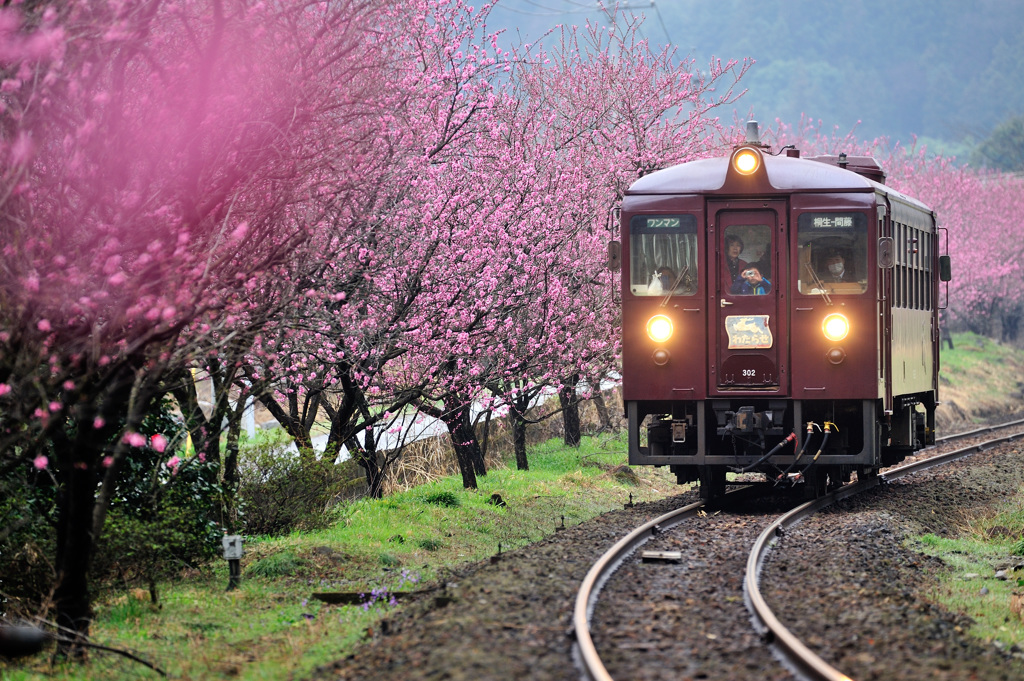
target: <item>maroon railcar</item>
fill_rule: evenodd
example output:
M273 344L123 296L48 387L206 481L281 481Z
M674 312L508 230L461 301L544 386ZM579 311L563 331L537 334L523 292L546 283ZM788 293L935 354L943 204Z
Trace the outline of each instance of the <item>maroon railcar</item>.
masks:
M641 178L627 192L621 206L623 396L629 425L629 462L635 465L670 466L680 483L699 480L704 498L723 494L729 472L760 473L776 485L801 488L812 496L849 480L852 472L867 476L934 441L934 413L937 401L939 340L939 278L948 279L948 258L939 256L935 214L923 204L884 185L884 175L873 158L840 156L801 158L795 149L775 156L755 139L727 156L685 163Z

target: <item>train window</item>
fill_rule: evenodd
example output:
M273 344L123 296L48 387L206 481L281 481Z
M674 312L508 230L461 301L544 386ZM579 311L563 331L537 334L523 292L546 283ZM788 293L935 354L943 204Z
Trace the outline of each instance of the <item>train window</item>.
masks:
M630 222L630 242L629 271L630 291L633 295L696 295L698 279L697 222L695 215L658 215L654 216L634 216Z
M838 294L861 294L867 290L869 268L867 264L868 243L867 234L867 218L864 214L848 212L816 212L801 214L798 219L798 289L802 294L815 295L823 293Z
M769 293L772 288L771 245L772 227L765 224L730 225L724 230L722 247L723 261L721 269L721 290L732 295L756 295Z

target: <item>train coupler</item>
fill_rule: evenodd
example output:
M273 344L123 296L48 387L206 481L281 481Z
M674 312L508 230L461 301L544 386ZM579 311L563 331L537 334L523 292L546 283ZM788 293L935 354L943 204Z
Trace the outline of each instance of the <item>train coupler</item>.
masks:
M724 436L738 434L748 435L758 433L765 435L782 435L782 428L783 410L771 410L757 411L751 406L744 406L735 411L727 411L720 415L720 421L717 435Z

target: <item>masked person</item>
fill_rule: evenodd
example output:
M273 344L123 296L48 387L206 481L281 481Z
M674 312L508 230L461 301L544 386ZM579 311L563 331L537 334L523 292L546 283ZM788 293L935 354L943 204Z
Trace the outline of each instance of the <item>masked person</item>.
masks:
M828 283L835 283L847 281L847 274L845 268L845 262L843 256L837 253L832 253L827 257L826 262L827 272L822 280Z

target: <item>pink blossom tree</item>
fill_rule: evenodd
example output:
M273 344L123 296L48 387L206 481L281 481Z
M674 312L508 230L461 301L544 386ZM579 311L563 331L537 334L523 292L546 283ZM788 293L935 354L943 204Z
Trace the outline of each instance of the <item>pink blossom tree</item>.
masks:
M600 375L613 359L614 286L604 269L608 209L635 176L706 150L720 133L708 111L733 99L732 85L746 67L716 62L702 75L667 51L654 54L629 25L622 36L596 26L565 30L555 59L539 50L505 57L485 30L486 10L476 13L459 4L423 3L386 20L402 27L409 40L391 41L402 100L390 109L381 136L391 153L391 163L368 183L379 190L366 198L365 211L327 229L326 235L345 234L350 257L327 264L315 293L306 298L299 321L284 323L275 342L293 360L275 388L260 396L303 445L319 407L331 417L330 447L346 443L366 470L371 490L376 489L381 470L370 438L360 444L354 437L412 403L448 423L466 486L475 486L475 475L486 473L469 419L469 406L489 386L511 385L527 374L536 386L577 374Z
M87 636L90 622L89 564L119 465L140 445L137 430L144 415L192 366L250 344L257 331L284 308L295 294L296 266L309 234L309 201L327 176L335 188L348 151L324 134L345 129L362 105L359 97L336 87L332 79L366 70L367 57L358 38L362 7L354 3L318 3L285 9L239 0L153 2L90 2L36 11L33 5L0 10L0 244L0 455L3 465L51 467L59 486L55 598L58 622L73 638Z

